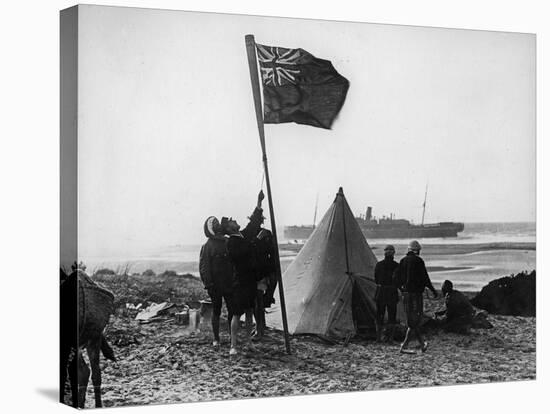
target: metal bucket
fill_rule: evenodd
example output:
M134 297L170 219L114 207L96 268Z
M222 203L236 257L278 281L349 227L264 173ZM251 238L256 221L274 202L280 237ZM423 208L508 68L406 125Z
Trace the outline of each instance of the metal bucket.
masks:
M189 309L184 309L183 311L175 314L176 319L176 323L179 325L188 325L189 323Z
M194 330L198 329L200 320L200 315L199 310L195 309L190 309L189 312L189 328L190 330Z
M212 330L211 321L213 310L213 305L211 301L201 300L200 303L200 316L199 329L203 332L207 332Z

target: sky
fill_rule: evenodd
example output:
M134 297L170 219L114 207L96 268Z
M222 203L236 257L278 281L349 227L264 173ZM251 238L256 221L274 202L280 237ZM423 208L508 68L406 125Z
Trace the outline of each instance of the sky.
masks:
M203 223L208 216L231 216L244 224L252 211L262 182L263 169L244 40L245 34L254 34L258 43L289 48L300 47L320 58L328 59L351 84L345 103L331 131L292 123L265 126L266 143L277 226L312 223L316 196L321 218L341 185L351 208L357 216L372 206L376 216L391 214L420 223L425 187L429 185L425 222L452 221L534 221L536 204L535 133L535 35L527 34L247 16L80 5L79 22L78 155L79 251L81 255L121 255L178 244L196 244L204 242Z

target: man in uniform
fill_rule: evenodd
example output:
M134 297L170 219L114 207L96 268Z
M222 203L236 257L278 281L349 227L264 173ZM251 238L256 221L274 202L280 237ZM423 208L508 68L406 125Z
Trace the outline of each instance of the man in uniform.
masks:
M228 312L229 332L232 315L233 277L233 265L229 258L226 248L226 237L222 234L220 223L216 217L211 216L206 219L204 226L204 232L208 240L202 247L200 253L199 270L201 279L212 301L213 309L211 321L213 333L213 346L217 347L220 343L219 331L220 329L220 318L222 307L222 299L225 300L226 306Z
M400 349L400 353L412 353L407 350L411 334L415 334L421 346L422 353L426 351L428 345L421 335L420 329L423 313L423 293L426 287L433 293L435 299L437 296L437 292L432 284L426 269L423 259L419 257L421 247L418 241L414 240L409 243L407 255L401 259L399 266L396 272L396 277L398 285L403 292L405 309L407 316L407 330L405 338Z
M262 219L262 212L261 204L264 197L263 191L259 192L257 201L257 205L251 216L249 217L250 221L246 227L241 231L238 223L232 219L222 218L222 227L224 232L229 235L227 242L227 249L229 256L234 268L234 278L232 304L233 304L233 314L231 324L231 342L230 355L237 355L237 344L240 318L244 312L245 316L245 322L247 337L247 341L251 341L252 316L254 308L256 295L258 276L258 269L256 255L255 239L259 232ZM251 348L251 342L247 343Z
M398 290L395 283L394 274L399 264L394 260L395 248L391 245L387 245L384 249L384 259L378 262L375 267L375 280L377 287L375 297L377 310L376 331L376 338L377 342L381 342L385 314L387 309L388 317L387 341L393 340L396 321L397 306L398 300Z
M442 286L442 293L445 298L446 309L442 311L436 312L436 316L445 316L441 321L441 325L445 331L463 334L469 334L474 321L475 310L466 296L459 291L453 289L453 283L446 279Z

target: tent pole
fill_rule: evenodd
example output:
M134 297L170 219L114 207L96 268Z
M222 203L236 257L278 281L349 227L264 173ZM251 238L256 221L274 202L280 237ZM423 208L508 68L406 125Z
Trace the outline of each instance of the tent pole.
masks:
M348 251L348 245L346 228L345 217L345 205L346 204L342 203L343 208L342 209L343 230L344 234L344 246L345 250L346 268L346 274L350 274L349 258ZM343 188L341 187L340 186L338 195L343 197Z
M266 187L267 192L273 238L273 247L280 298L280 303L286 351L289 355L291 353L285 301L277 237L275 218L273 206L266 149L262 105L260 93L260 86L257 65L255 36L249 34L245 36L245 41L248 59L252 89L254 100L257 123L262 152L262 158L264 167Z

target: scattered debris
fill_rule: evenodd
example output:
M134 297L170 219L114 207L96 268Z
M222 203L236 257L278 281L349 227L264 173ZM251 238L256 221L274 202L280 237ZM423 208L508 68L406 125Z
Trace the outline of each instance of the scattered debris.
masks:
M163 302L158 304L157 303L153 303L143 310L136 315L135 319L139 321L149 321L156 317L160 316L163 314L167 314L167 310L175 306L175 304L167 302Z

